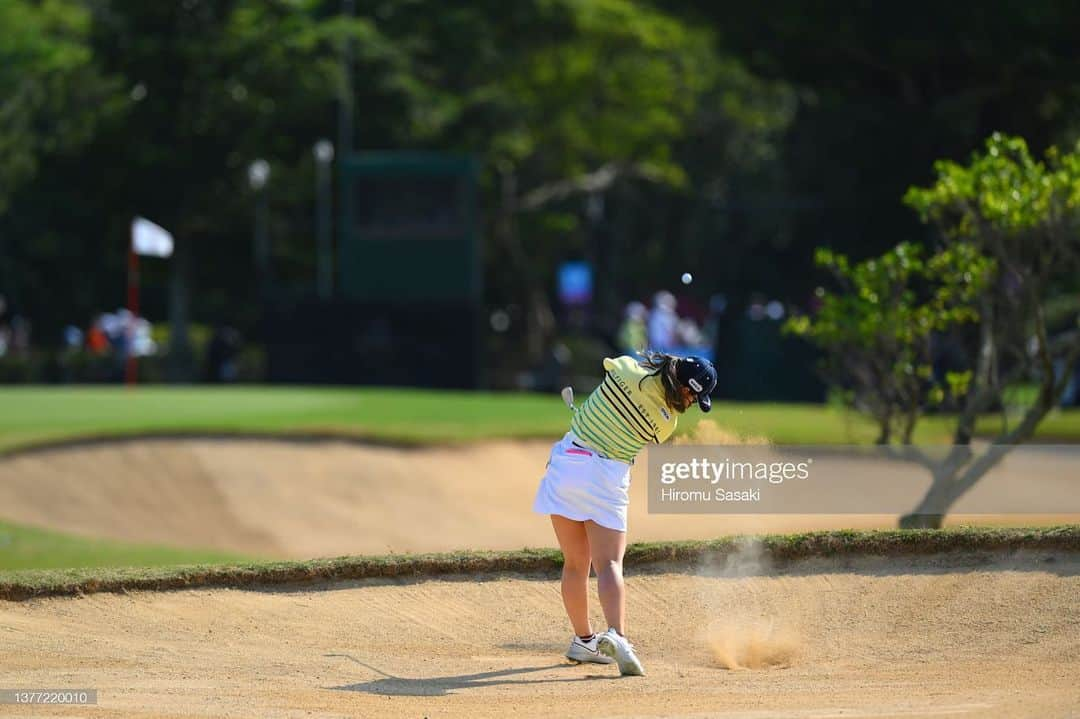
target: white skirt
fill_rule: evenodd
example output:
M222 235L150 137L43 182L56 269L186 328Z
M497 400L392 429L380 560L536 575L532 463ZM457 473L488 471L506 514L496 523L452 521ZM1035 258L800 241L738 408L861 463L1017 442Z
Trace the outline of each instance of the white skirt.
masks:
M542 514L557 514L576 521L591 520L606 528L625 532L627 528L627 509L629 504L630 464L602 457L584 445L571 431L552 447L546 472L541 481L533 506L533 511Z

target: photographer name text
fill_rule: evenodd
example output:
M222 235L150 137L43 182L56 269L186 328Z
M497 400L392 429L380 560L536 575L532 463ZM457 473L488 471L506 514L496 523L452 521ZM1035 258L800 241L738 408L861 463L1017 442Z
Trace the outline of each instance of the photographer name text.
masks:
M761 502L761 485L779 485L787 481L807 481L810 477L811 458L801 462L758 462L723 460L716 462L703 458L695 458L688 461L664 463L660 465L660 483L658 498L661 502L699 502L752 503ZM740 483L744 484L736 489L730 486ZM747 488L746 483L755 483Z

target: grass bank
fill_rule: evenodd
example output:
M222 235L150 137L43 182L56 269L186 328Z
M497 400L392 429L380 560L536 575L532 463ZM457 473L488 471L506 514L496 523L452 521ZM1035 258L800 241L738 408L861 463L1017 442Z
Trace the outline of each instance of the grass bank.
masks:
M0 600L23 600L36 597L144 590L169 590L212 587L265 587L318 582L381 578L411 578L450 575L484 575L494 573L555 573L561 565L561 553L548 549L524 549L519 551L353 557L304 561L255 562L221 565L200 565L169 567L105 568L0 572ZM990 552L1023 550L1080 551L1080 525L1029 529L972 527L911 531L837 531L757 537L764 554L779 563L814 557L845 557L865 555L908 556L960 552ZM631 544L625 560L630 568L660 563L690 563L735 553L745 546L746 538L730 537L713 540Z
M234 563L250 560L250 557L224 552L127 543L79 536L16 524L0 520L0 572L13 570L40 569L48 570L77 567L89 568L135 566L156 566Z

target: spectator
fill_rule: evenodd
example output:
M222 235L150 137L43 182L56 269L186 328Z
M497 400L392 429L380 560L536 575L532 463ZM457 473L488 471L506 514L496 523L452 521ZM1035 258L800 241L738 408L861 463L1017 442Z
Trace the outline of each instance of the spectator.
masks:
M101 355L106 353L109 348L109 340L104 330L104 315L99 315L92 323L86 334L86 347L89 352L95 355Z
M669 291L659 291L654 297L654 305L648 319L648 339L650 348L657 351L666 352L676 344L676 333L678 325L678 316L675 311L676 305L676 299Z
M69 353L76 351L82 346L83 340L83 332L77 327L73 325L67 325L63 331L63 341L65 352Z
M617 340L619 350L624 354L635 355L647 347L648 343L648 333L646 322L649 312L643 303L635 301L627 304L624 313L624 320L618 331Z
M4 356L8 353L12 340L10 327L8 326L7 309L6 301L3 295L0 295L0 357Z
M212 334L207 352L205 374L207 381L215 383L223 383L234 382L238 376L236 358L239 352L241 341L239 333L232 327L217 325Z
M144 318L140 317L133 317L130 325L131 347L132 354L137 357L143 357L155 355L157 351L157 345L152 336L152 326L150 322Z
M709 346L716 349L720 343L722 331L722 320L727 308L727 300L725 294L714 294L709 301L709 308L703 331Z
M1064 374L1068 377L1060 402L1061 406L1065 407L1069 407L1080 404L1080 361L1073 367L1068 367L1061 358L1054 362L1055 378L1059 381Z
M683 318L678 321L677 330L677 338L680 345L694 351L700 351L708 346L700 329L693 319L687 318Z
M16 355L26 356L30 353L31 339L31 322L24 317L19 315L14 315L11 321L10 334L10 347Z

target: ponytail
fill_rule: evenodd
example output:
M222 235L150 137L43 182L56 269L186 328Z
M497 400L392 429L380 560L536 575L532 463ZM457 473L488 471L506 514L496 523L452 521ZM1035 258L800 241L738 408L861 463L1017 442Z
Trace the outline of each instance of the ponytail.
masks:
M640 353L642 358L638 363L641 367L650 371L648 376L659 376L663 387L667 404L673 409L679 412L685 412L689 405L686 401L681 391L681 385L677 379L675 371L679 358L671 354L650 350L644 350ZM646 378L643 377L639 382L639 389Z

